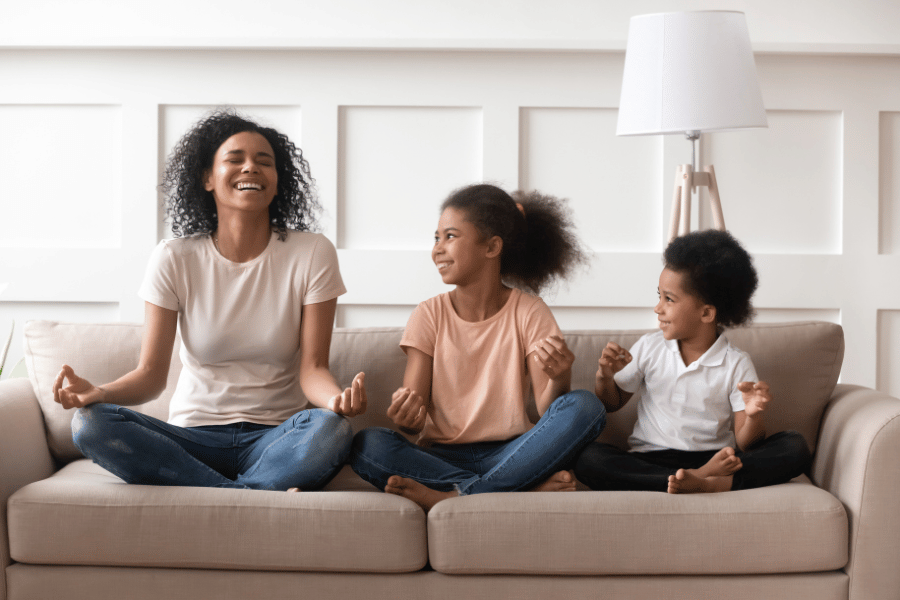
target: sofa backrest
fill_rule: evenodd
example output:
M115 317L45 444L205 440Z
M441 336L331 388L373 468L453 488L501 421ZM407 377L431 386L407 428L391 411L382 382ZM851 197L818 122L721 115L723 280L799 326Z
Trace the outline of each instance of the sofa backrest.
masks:
M811 448L815 448L821 416L838 379L844 350L841 326L820 322L755 325L726 333L734 345L750 353L761 379L768 381L775 393L775 401L766 416L767 431L771 433L785 429L795 429L803 434ZM63 364L70 364L80 376L98 384L113 380L133 369L138 363L142 326L133 324L79 324L32 320L25 327L25 352L29 376L43 411L51 452L62 463L82 457L72 441L70 428L73 411L65 411L52 399L52 384ZM393 391L402 384L405 356L398 346L404 328L382 328L334 329L330 359L332 372L341 386L347 386L359 371L365 371L369 403L367 412L351 420L355 431L372 426L395 427L385 414ZM609 340L630 348L645 331L625 330L617 331L583 330L566 332L567 343L576 356L573 372L573 387L592 390L599 354ZM636 420L636 396L625 408L608 416L608 424L600 440L624 446ZM181 369L178 351L180 343L176 342L166 390L159 398L133 409L158 418L167 419L168 405Z

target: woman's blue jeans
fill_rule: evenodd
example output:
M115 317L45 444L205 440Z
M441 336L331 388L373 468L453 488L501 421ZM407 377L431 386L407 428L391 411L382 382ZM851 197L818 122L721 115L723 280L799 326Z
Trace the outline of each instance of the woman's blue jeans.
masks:
M320 489L338 472L348 456L352 439L352 430L348 420L328 410L314 409L300 411L277 427L244 422L225 425L193 427L179 427L120 406L100 403L78 409L72 421L73 440L84 455L128 483L154 485L212 487L273 490L286 490L292 487L308 490Z
M380 489L384 489L390 476L397 475L414 480L430 488L441 491L457 490L462 495L491 492L529 490L558 471L569 467L582 448L597 437L604 427L606 418L605 409L596 396L588 391L576 390L557 398L533 428L513 440L464 444L436 444L429 447L418 447L396 432L385 428L371 428L361 431L354 437L350 465L357 474Z

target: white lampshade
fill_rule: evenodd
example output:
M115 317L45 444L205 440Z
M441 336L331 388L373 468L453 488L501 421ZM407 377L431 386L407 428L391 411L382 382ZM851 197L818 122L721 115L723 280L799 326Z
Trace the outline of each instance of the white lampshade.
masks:
M618 116L617 135L648 135L768 127L744 13L731 11L698 11L644 15L631 17L625 60L625 65Z

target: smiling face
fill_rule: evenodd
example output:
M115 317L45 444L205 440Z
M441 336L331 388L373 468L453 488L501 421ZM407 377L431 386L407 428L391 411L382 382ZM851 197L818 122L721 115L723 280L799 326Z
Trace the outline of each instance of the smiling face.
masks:
M659 300L654 310L658 316L659 326L663 333L665 339L682 341L694 339L702 335L708 335L710 326L715 330L715 307L705 304L696 296L686 291L684 283L684 276L679 272L664 268L660 276L658 289Z
M247 131L236 134L227 139L216 151L211 169L204 175L204 188L213 194L220 217L223 210L231 210L257 212L265 211L268 215L268 207L277 192L278 179L273 149L267 140L261 134Z
M485 274L485 266L491 259L496 259L499 266L499 257L502 244L497 244L497 237L484 240L482 234L472 223L467 220L465 212L452 208L447 208L442 213L435 236L435 242L432 252L432 257L444 283L461 286L473 282Z

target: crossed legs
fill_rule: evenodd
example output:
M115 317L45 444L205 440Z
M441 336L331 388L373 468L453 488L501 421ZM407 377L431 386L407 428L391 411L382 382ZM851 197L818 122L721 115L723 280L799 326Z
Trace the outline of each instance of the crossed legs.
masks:
M784 483L806 471L811 461L811 455L802 435L794 431L785 431L774 434L744 452L736 452L729 448L713 451L692 452L675 450L668 450L640 453L631 453L607 444L593 443L585 448L575 462L575 476L593 490L608 490L662 491L672 493L711 492L755 488Z
M605 425L605 411L597 398L589 392L579 390L564 395L556 400L532 429L511 441L445 445L436 445L426 448L415 445L396 432L381 428L371 428L359 432L354 439L350 463L355 472L380 489L409 498L427 510L439 501L453 496L502 491L553 491L574 490L574 479L571 473L565 470L583 446L596 437Z
M325 485L338 471L349 453L352 431L347 420L329 411L318 409L301 411L276 427L246 423L204 427L182 428L117 405L94 404L77 411L72 422L73 440L84 455L127 482L136 484L283 490L293 487L316 489Z

